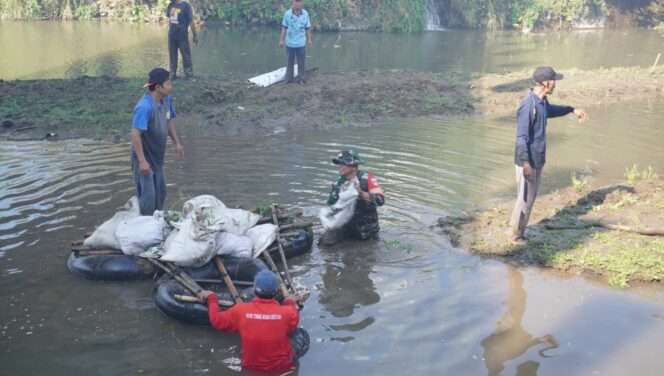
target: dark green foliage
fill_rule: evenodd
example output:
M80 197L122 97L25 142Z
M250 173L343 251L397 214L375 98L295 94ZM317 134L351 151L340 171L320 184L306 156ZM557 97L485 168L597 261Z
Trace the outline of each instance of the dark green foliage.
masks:
M496 30L513 28L526 29L570 28L576 21L599 19L618 14L624 25L645 26L656 26L664 22L664 0L431 0L436 2L442 24L448 27ZM309 10L315 28L319 30L368 30L402 32L421 32L425 25L427 0L305 0L305 7ZM162 20L168 0L0 0L0 18L31 19L87 19L102 17L141 22ZM290 5L290 0L190 0L199 17L218 19L233 25L279 25L283 13Z

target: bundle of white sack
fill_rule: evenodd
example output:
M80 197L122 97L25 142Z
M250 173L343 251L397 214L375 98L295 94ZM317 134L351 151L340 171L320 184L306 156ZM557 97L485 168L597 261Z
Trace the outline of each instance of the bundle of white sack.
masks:
M341 186L338 199L335 204L325 207L320 210L319 217L321 223L325 230L331 230L340 229L352 219L354 213L357 200L359 193L356 187L359 183L356 177L355 179L348 181Z
M139 216L137 197L132 197L122 210L118 212L110 219L102 224L84 243L85 247L121 249L126 255L143 256L147 250L157 248L161 260L173 262L181 266L200 266L206 264L216 255L243 257L257 257L271 245L277 238L278 227L272 224L256 225L261 216L246 210L228 208L220 200L210 195L201 195L184 203L181 219L176 222L168 223L165 212L157 211L151 216Z

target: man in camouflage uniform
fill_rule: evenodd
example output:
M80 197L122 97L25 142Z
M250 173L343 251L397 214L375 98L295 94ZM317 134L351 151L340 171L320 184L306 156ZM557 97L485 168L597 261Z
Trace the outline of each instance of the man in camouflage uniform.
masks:
M352 219L339 230L331 230L324 233L320 240L321 245L332 245L346 238L351 238L361 240L376 239L380 229L379 225L377 208L385 204L385 195L375 176L371 172L359 170L359 164L362 163L358 153L348 150L340 152L331 162L338 166L340 178L333 185L327 203L329 205L334 205L339 198L339 192L344 183L357 177L360 186L355 186L359 193Z

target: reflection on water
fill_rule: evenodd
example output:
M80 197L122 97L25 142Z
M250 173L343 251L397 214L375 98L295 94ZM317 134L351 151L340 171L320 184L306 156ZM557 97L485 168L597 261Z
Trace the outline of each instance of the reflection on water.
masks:
M349 241L330 249L322 249L326 265L322 276L323 288L318 301L335 317L347 317L352 315L358 306L367 306L378 303L380 299L370 275L373 271L373 266L377 260L375 254L377 246L376 241L370 241L363 243ZM362 321L366 325L359 325L354 331L360 330L369 325L373 320L367 319ZM346 325L344 330L354 329Z
M471 31L429 32L418 34L371 33L365 32L317 33L314 47L307 50L312 67L318 67L323 71L350 71L370 69L411 69L429 71L499 72L519 70L546 63L564 69L575 67L585 69L614 66L651 65L662 44L662 35L655 31L641 30L606 30L532 35L508 32L489 34ZM73 77L84 75L144 76L147 71L157 65L167 65L166 31L163 25L92 22L19 22L3 21L0 25L0 44L9 52L0 59L0 78L9 79L18 78ZM205 75L239 74L245 76L271 71L284 64L284 53L277 45L278 29L230 29L210 23L201 32L199 45L192 48L195 72Z
M544 351L560 347L558 343L553 336L549 335L535 338L523 328L523 318L527 304L527 294L523 286L523 275L513 267L508 266L508 288L505 314L497 322L495 331L489 336L482 340L481 344L484 349L484 359L489 376L496 376L501 374L506 362L516 359L532 348L541 345L547 345L538 351L539 356L547 357ZM517 375L522 376L535 376L540 363L530 360L519 363Z

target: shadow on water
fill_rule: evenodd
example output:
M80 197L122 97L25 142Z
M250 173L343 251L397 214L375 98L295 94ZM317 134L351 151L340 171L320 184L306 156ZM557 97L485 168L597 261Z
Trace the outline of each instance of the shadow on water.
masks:
M497 322L495 331L480 342L484 350L484 360L489 376L495 376L500 375L508 361L518 358L529 350L540 345L545 345L538 352L541 357L546 358L545 351L558 348L559 344L552 335L534 337L524 329L522 323L527 304L527 295L523 285L523 274L514 267L508 267L508 276L507 309L505 313ZM520 363L517 369L517 376L535 376L539 367L539 363L531 360Z
M368 242L364 243L354 242L345 242L333 247L321 249L326 265L322 276L323 290L318 301L335 317L350 317L359 306L369 306L380 302L380 297L370 276L377 261L376 252L379 251L378 242ZM334 329L356 331L362 330L372 324L374 319L370 317L353 324L347 324Z

